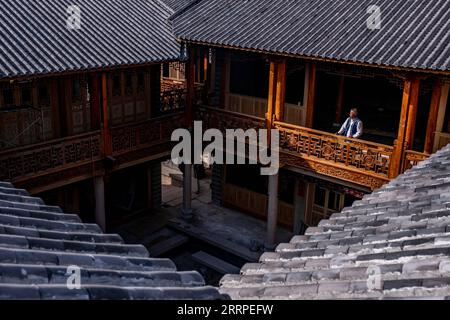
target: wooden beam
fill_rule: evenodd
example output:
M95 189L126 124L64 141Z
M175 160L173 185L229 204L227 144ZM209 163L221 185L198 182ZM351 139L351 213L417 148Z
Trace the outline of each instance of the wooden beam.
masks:
M224 56L221 71L221 82L220 101L220 105L224 107L228 107L228 104L227 97L229 93L230 79L230 65L231 67L230 59L230 55L228 51L226 51L225 53L224 51Z
M277 68L276 91L275 114L275 119L278 121L283 121L284 117L285 100L286 86L286 60L284 59L278 63Z
M408 116L406 132L405 141L405 150L412 150L414 142L414 138L418 106L419 95L420 79L414 78L411 82L411 88L409 101L408 112Z
M277 63L274 61L270 61L269 82L269 88L267 106L266 121L267 125L267 129L270 130L273 126L273 116L275 107L276 93L277 71Z
M314 116L315 97L316 91L316 64L314 63L310 63L308 69L309 69L307 82L308 80L308 86L306 112L306 119L305 126L309 128L313 128Z
M444 83L442 87L441 96L439 104L439 108L438 115L436 132L443 132L444 130L444 123L446 112L446 108L449 92L450 83Z
M335 123L340 124L342 120L341 118L342 116L343 106L344 96L344 92L345 76L341 75L339 79L339 83L338 94L336 105L335 122Z
M57 84L58 89L57 91L58 95L59 119L58 117L59 125L58 123L59 132L59 136L62 137L68 136L70 133L68 129L69 126L67 118L68 118L70 104L68 102L68 97L70 92L68 89L68 78L64 76L58 79Z
M397 138L394 144L394 150L391 157L390 161L389 172L389 178L394 178L398 175L400 171L401 163L404 147L408 114L408 110L410 97L411 85L411 80L407 79L404 82L403 94L401 112L400 116L398 133Z
M92 74L91 77L91 97L90 106L91 130L96 130L100 129L101 125L101 103L100 98L101 94L100 89L100 80L98 74Z
M195 76L196 70L195 66L196 52L195 48L191 47L189 49L189 59L187 63L186 70L186 76L187 90L186 101L185 118L185 122L186 128L192 128L193 124L194 101L195 99Z
M442 84L438 79L434 82L429 114L425 140L424 147L424 153L431 154L433 150L434 139L437 126L437 122L439 106L442 88Z
M49 84L47 89L48 91L52 116L52 124L53 138L57 139L57 138L61 137L60 122L60 107L61 101L59 101L58 92L58 85L57 80L56 78L52 78L49 80ZM38 81L38 85L39 87L39 83Z
M113 150L112 149L112 139L110 127L109 123L109 119L108 96L108 77L106 73L102 73L102 103L103 123L102 127L103 145L103 152L104 156L112 155Z
M311 182L305 182L306 184L306 193L305 198L306 202L305 211L305 222L309 225L311 225L313 220L313 211L315 196L316 184Z

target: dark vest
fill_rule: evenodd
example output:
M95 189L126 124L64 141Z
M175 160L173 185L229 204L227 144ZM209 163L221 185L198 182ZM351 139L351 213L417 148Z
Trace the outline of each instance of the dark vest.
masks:
M347 136L348 135L348 131L351 130L351 136L355 135L356 134L358 129L358 125L360 121L359 119L356 119L356 122L355 120L352 126L351 123L351 118L349 118L346 120L346 124L345 129L343 135L343 136Z

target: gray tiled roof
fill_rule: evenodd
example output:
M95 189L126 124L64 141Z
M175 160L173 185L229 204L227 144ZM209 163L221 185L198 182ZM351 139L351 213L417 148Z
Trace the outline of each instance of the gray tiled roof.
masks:
M138 0L80 0L76 1L66 0L29 0L25 1L9 0L0 0L0 78L64 72L142 64L177 59L180 53L179 45L172 33L168 18L174 12L158 1ZM66 26L66 21L69 16L67 8L75 3L81 8L81 30L69 30Z
M147 250L141 245L124 245L122 238L115 234L104 234L97 225L82 223L77 215L63 213L59 207L44 205L40 198L30 197L25 190L15 189L10 183L0 182L0 299L218 299L224 297L214 288L205 286L204 280L198 272L178 272L173 262L167 259L150 258ZM81 273L81 289L69 290L66 285L68 278L67 272L69 266L79 266Z
M176 12L177 11L184 8L185 7L192 2L197 1L195 0L159 0L161 1L174 11Z
M260 299L278 298L283 299L323 299L372 298L376 299L417 298L450 298L450 144L437 153L373 193L340 212L332 215L330 219L321 221L318 227L308 229L305 236L296 236L288 243L279 245L275 252L264 253L259 263L244 265L240 275L226 275L221 282L221 292L230 294L233 299L255 298ZM374 276L368 274L372 272L379 274Z
M221 46L225 46L309 57L388 66L449 71L450 66L450 1L446 0L376 0L338 0L330 2L329 0L253 0L249 1L233 0L226 1L218 0L199 0L188 8L177 12L172 18L175 33L178 39ZM367 8L375 3L381 10L381 30L370 30L367 26L368 13Z

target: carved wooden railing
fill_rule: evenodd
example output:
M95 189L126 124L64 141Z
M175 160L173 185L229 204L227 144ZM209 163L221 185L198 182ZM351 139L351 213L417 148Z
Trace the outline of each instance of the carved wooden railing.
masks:
M186 103L186 90L183 86L178 88L173 88L170 90L166 90L161 92L161 96L160 101L161 99L160 110L161 112L165 112L169 111L178 110L185 107Z
M402 165L402 172L404 172L409 169L416 165L420 162L428 158L429 156L427 154L410 150L406 150L408 151L405 151Z
M308 159L312 159L339 166L342 166L383 178L388 178L389 166L389 161L393 151L393 147L357 139L348 138L312 129L276 122L275 126L280 132L280 147L282 151L293 153Z
M186 106L187 90L184 83L182 84L175 83L171 86L166 83L164 88L161 92L160 97L160 110L159 110L161 114L167 113L173 111L178 111ZM195 86L195 92L194 101L199 102L206 98L205 97L206 94L204 85L196 83Z
M176 113L149 120L131 124L115 127L111 129L113 155L118 155L135 150L140 149L170 141L172 132L176 129L184 126L184 117L183 113Z
M316 130L275 121L275 126L280 132L280 161L282 165L296 167L358 184L374 190L390 180L388 176L390 160L393 151L393 147L357 139L347 138ZM209 128L216 128L221 130L241 128L245 130L250 128L259 129L266 127L265 119L216 108L202 106L197 108L196 118L205 122Z
M101 159L101 135L99 131L88 133L56 140L51 140L46 142L18 148L7 150L0 153L0 181L8 180L11 181L21 180L25 178L58 171L67 168L77 166L96 161Z
M437 152L439 150L443 147L450 143L450 135L449 133L435 132L435 139L433 148L433 152Z

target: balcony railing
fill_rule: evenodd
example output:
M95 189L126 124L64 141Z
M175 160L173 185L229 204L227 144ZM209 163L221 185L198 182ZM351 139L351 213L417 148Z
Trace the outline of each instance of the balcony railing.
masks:
M173 130L184 126L184 117L183 113L176 113L145 121L114 127L111 129L113 155L117 155L169 141Z
M402 167L402 172L404 172L409 169L416 165L420 162L428 158L430 156L429 155L422 153L410 150L406 150L408 151L405 151L404 156Z
M390 180L389 174L392 155L395 147L357 139L347 138L333 134L282 122L274 122L275 127L280 131L280 160L282 165L295 167L361 185L372 189L376 189ZM265 128L265 118L252 116L236 112L211 107L199 106L197 110L197 119L203 120L209 128L216 128L221 130L241 128L245 130L251 128L258 129ZM406 151L403 159L402 172L422 160L426 159L427 155L413 151Z
M87 133L6 150L0 152L0 181L9 181L16 182L20 185L24 184L29 188L35 190L41 190L50 185L63 184L65 180L74 179L79 179L103 172L105 168L103 161L105 154L103 143L107 142L100 130ZM157 118L118 126L111 128L111 137L112 155L120 160L120 165L126 165L143 161L148 157L154 156L169 151L168 143L174 129L184 126L184 113L173 113Z
M101 133L98 131L88 133L56 140L51 140L46 142L8 150L0 152L0 181L10 180L11 181L21 180L25 178L32 177L44 173L48 173L96 161L101 159Z
M393 147L357 139L348 138L308 128L276 122L275 126L280 132L280 147L282 151L292 153L307 159L312 159L340 166L344 166L355 170L384 178L388 178L390 158L393 152Z

